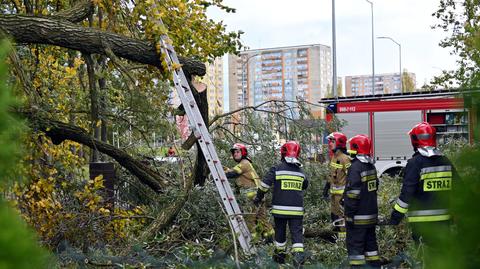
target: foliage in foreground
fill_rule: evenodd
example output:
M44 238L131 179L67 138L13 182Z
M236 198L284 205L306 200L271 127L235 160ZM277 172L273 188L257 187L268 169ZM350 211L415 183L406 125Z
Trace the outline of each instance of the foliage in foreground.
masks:
M48 255L43 249L38 246L35 235L25 224L14 210L0 197L0 268L41 268L46 267ZM22 126L19 120L13 117L9 111L14 102L10 89L6 84L7 68L5 62L5 58L8 51L9 44L4 40L0 44L0 184L4 184L4 181L9 178L9 173L20 155L18 138L22 131Z

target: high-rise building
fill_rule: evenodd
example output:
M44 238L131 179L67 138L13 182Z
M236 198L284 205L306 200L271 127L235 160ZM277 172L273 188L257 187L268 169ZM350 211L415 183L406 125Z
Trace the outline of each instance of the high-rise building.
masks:
M223 113L223 91L224 93L223 84L223 58L217 58L211 63L206 63L206 74L201 81L206 84L207 88L207 94L209 109L209 118Z
M345 76L345 88L346 96L351 96L372 95L372 75L360 75L358 76ZM400 81L400 77L399 73L389 73L387 74L375 74L375 94L399 93L402 92L401 87ZM416 77L414 73L407 72L403 72L404 76L408 76L410 78L414 88L416 84ZM405 78L404 81L405 84Z
M326 95L327 89L331 88L332 75L331 62L331 49L327 46L318 44L308 45L262 49L242 51L239 56L229 55L229 104L230 111L249 105L257 105L269 100L278 100L291 101L304 100L315 104ZM322 108L318 106L311 106L312 112L317 118L322 115Z

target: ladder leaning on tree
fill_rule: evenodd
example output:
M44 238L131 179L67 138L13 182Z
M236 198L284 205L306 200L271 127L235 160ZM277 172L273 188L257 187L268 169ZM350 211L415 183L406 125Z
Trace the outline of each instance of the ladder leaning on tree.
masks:
M190 127L198 141L202 152L204 156L228 216L228 220L236 235L245 254L255 254L255 249L251 242L252 238L235 197L233 193L215 149L211 136L202 117L184 73L182 69L175 51L167 35L163 34L160 38L159 42L161 46L161 51L167 64L169 71L172 72L174 85L182 103L189 120Z

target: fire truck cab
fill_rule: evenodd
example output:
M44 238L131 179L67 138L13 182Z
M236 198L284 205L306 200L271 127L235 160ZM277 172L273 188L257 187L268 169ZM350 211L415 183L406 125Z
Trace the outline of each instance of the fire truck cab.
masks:
M437 91L379 95L349 97L325 98L319 102L327 105L326 114L326 121L330 121L335 117L345 123L340 131L346 134L348 138L358 134L367 134L372 140L372 152L377 165L378 176L385 174L394 175L399 173L413 153L412 147L407 133L417 123L426 121L436 127L437 133L437 144L441 145L452 140L462 140L471 144L473 138L472 127L473 116L465 106L463 95L458 91Z

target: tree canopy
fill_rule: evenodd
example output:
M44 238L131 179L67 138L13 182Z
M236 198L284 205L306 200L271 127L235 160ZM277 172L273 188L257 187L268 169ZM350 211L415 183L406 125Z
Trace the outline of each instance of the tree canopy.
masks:
M480 9L479 2L475 0L454 1L450 0L441 0L437 11L432 14L439 21L432 27L435 29L441 29L449 35L439 43L440 47L451 48L451 54L458 56L457 65L457 70L444 71L442 75L436 78L432 82L433 85L438 85L447 88L454 86L468 87L479 87L480 77Z

